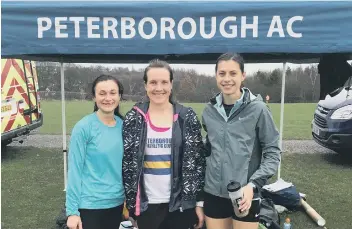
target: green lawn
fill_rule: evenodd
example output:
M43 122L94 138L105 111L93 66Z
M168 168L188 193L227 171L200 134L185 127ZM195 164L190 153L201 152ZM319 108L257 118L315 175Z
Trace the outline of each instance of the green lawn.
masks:
M3 229L21 229L25 228L48 229L52 228L55 224L55 220L64 204L63 179L63 163L62 154L60 149L47 149L16 147L8 147L8 153L2 160L1 170L2 182L1 189L2 209L2 220L1 224ZM285 154L283 157L282 176L286 181L293 182L297 187L299 191L307 194L307 202L314 208L326 219L327 223L326 227L330 229L351 229L351 224L350 214L352 203L352 192L350 180L352 176L352 160L343 159L337 154L316 155L308 154L304 155L294 154ZM316 229L318 228L305 213L298 212L289 214L294 229Z
M285 104L284 127L283 139L311 139L311 129L310 125L315 109L316 104L307 104L302 103L298 104ZM44 116L44 124L40 129L40 133L47 134L62 134L61 119L61 102L57 101L42 101L41 104ZM88 101L68 101L66 104L66 112L67 132L70 133L75 123L85 115L93 111L93 103ZM278 129L279 129L280 117L280 104L270 104L270 108L273 114L274 119ZM186 103L185 105L193 107L200 118L204 108L205 104L197 103ZM132 107L133 103L129 102L125 102L121 104L122 112L123 113L127 112Z

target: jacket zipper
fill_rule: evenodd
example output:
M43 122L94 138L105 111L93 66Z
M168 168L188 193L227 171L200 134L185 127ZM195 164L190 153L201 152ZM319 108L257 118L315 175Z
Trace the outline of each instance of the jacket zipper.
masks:
M214 109L217 116L218 116L222 119L220 120L223 120L225 124L224 123L223 129L225 129L227 121L225 119L218 111L214 106L215 105L210 106L213 108L211 109ZM224 133L223 140L224 138L223 145L224 150L225 148L225 131ZM221 168L220 168L222 172L222 163L223 165L222 161L220 164ZM222 186L220 186L220 193L222 193Z
M170 203L172 203L173 199L173 195L172 195L174 188L174 158L174 135L173 137L174 133L174 121L172 127L171 145L171 182L170 199ZM169 208L170 210L170 205Z
M176 152L175 150L175 146L174 142L175 136L174 137L175 131L176 122L174 120L173 122L172 129L171 146L171 184L170 199L170 203L173 203L174 199L174 197L173 193L175 188L174 185L174 175L175 163L174 158L175 160L174 153ZM181 196L181 201L180 212L183 212L182 205L182 198ZM171 208L171 206L169 206L169 211ZM176 166L178 166L177 164Z
M234 113L229 117L227 122L228 122L235 118L246 106L249 102L247 101L243 103L242 103L240 107L238 107L240 108L236 110L235 113Z
M223 115L220 115L216 108L213 105L213 110L214 108L216 112L218 116L219 116L225 121L224 130L227 128L227 123L231 121L233 119L245 108L248 103L248 101L247 101L243 103L242 103L239 109L236 110L235 113L234 113L229 117L227 121L221 116ZM224 150L225 148L226 143L225 134L225 130L224 132L224 136L223 138L224 140L223 145ZM220 186L220 193L222 193L222 186ZM221 164L221 172L223 168L222 169L223 163L219 163Z
M185 120L186 122L185 118L183 121L182 132L182 141L183 141L185 134ZM180 212L183 212L183 208L182 203L183 205L183 201L182 190L183 192L182 188L181 189L181 197L180 206L181 204L180 208ZM181 187L184 185L181 183ZM182 174L182 170L181 168L181 172ZM181 181L179 182L183 182Z
M141 149L142 150L142 154L140 170L138 172L138 180L136 190L137 195L138 193L138 187L140 183L141 175L142 175L143 167L145 152L145 146L146 130L147 130L146 125L146 120L144 120L142 128L143 128L142 134L141 137L141 143L139 147L139 153ZM140 205L142 202L142 189L141 187L140 194ZM138 164L137 162L137 166L138 168Z
M242 103L240 107L227 119L227 122L225 119L221 114L220 115L218 111L214 106L214 104L212 104L212 108L215 109L216 112L218 116L219 116L227 123L235 117L245 108L247 104L251 102L249 97L248 100Z

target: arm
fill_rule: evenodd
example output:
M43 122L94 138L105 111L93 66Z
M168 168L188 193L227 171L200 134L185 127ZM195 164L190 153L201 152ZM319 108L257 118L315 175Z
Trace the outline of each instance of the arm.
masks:
M87 135L83 127L79 124L74 127L71 136L69 149L68 160L68 180L66 194L66 216L75 215L80 216L78 209L81 196L82 178L82 172L86 154L87 139Z
M198 218L198 222L195 228L203 228L205 218L203 210L204 200L204 193L205 177L206 163L204 151L205 147L202 139L201 130L202 126L196 114L193 109L189 109L187 114L189 122L190 130L192 136L191 147L193 147L191 152L194 152L195 162L196 179L195 179L198 184L196 190L196 201L197 201L195 210Z
M201 205L203 204L198 202L203 201L203 187L204 189L206 162L205 157L203 152L204 150L204 146L201 133L201 124L196 114L193 110L194 109L190 109L187 113L188 119L188 124L190 127L190 131L192 135L192 138L193 142L191 142L192 146L192 152L194 152L195 163L197 175L197 182L199 182L197 188L197 205Z
M258 170L250 177L249 182L253 184L257 187L260 188L265 185L266 181L274 175L277 171L280 161L280 157L281 151L279 147L279 134L277 130L271 114L269 110L266 106L263 106L263 109L256 126L257 135L261 145L262 153L262 160Z
M206 133L206 137L205 141L203 145L203 154L205 157L209 157L211 153L211 145L209 141L208 135L208 131L207 129L205 120L203 114L202 117L202 126Z
M122 169L123 183L125 189L126 201L126 207L129 211L130 216L133 217L134 213L135 204L135 200L136 194L133 187L137 186L137 155L135 152L135 142L138 134L135 129L136 123L136 110L132 110L127 113L125 118L123 122L123 135L124 153L122 165Z

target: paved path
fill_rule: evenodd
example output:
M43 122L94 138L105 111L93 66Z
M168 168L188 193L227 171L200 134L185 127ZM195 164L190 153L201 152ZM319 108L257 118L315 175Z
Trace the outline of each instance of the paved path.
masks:
M62 148L62 135L46 135L38 134L34 133L27 137L27 139L21 144L17 142L14 142L9 145L13 146L30 146L46 148ZM320 146L312 140L284 140L283 145L283 151L289 153L331 153L332 151ZM69 136L67 136L67 145L69 142Z

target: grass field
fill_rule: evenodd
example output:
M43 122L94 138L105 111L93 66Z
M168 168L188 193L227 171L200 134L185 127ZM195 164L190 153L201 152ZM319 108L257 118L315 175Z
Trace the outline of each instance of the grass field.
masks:
M16 147L8 147L9 153L2 160L1 170L2 182L1 188L2 212L2 229L49 229L53 227L55 223L55 219L64 205L63 178L63 159L59 149L47 149ZM352 177L351 160L342 159L338 154L315 155L309 154L304 155L290 154L285 154L283 157L282 176L286 181L293 182L297 187L299 191L307 194L307 201L313 207L327 220L327 229L351 229L351 224L350 215L352 203L352 192L350 178ZM301 212L289 213L294 229L316 229L318 228L307 215Z
M285 104L284 123L284 130L283 139L311 139L311 125L310 125L314 112L316 104L305 104L302 103L298 104ZM40 133L47 134L62 134L61 119L61 102L57 101L42 101L41 103L44 116L44 124L40 129ZM70 133L75 123L93 110L93 103L88 101L68 101L66 104L66 111L67 133ZM272 112L277 127L279 130L280 116L280 104L270 104L270 108ZM200 118L205 105L206 104L197 103L186 103L185 105L193 107ZM124 102L121 106L122 113L127 112L134 104L130 102Z

